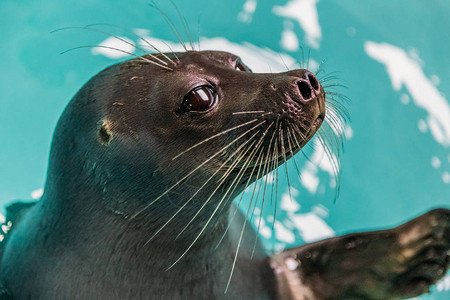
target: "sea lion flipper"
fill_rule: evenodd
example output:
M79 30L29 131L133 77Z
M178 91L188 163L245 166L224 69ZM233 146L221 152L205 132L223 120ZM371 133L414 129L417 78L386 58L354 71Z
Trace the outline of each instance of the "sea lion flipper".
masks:
M345 235L287 250L272 257L273 266L278 269L276 276L283 299L307 299L297 295L308 295L314 299L401 299L413 297L428 292L430 286L434 284L445 275L450 261L450 209L438 209L429 212L393 229Z

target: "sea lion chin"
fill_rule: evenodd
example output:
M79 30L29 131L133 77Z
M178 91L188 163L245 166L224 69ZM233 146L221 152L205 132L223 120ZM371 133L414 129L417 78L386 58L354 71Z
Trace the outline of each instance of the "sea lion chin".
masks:
M0 273L1 295L18 299L234 299L343 299L348 296L366 295L368 290L351 281L372 267L384 266L393 260L373 262L373 257L386 258L386 249L391 249L397 260L406 252L414 254L410 261L403 264L402 274L417 267L413 262L424 263L423 252L429 248L425 236L433 236L433 241L442 246L435 256L439 258L438 266L448 267L449 211L443 210L425 215L409 225L386 232L359 234L354 248L366 253L357 262L362 267L351 273L334 261L348 261L353 254L341 251L352 236L341 237L287 250L271 257L267 255L247 219L232 202L248 185L276 168L300 150L315 134L325 119L326 93L315 75L307 70L293 70L281 73L255 74L234 54L215 51L188 51L184 53L162 53L140 57L114 65L102 71L86 83L68 104L57 125L52 144L44 195L35 205L14 209L13 228L4 241ZM305 265L305 269L291 270L285 264L288 258ZM401 242L408 233L424 231L423 235L411 237L411 244ZM349 275L349 280L329 280L327 274ZM404 290L417 277L404 275ZM407 294L397 290L381 295L414 295L410 288ZM381 247L364 252L364 246L372 242ZM441 274L429 278L427 287L440 278ZM326 271L326 262L333 262L336 268ZM378 279L370 277L366 283L373 283ZM430 226L431 219L438 225Z

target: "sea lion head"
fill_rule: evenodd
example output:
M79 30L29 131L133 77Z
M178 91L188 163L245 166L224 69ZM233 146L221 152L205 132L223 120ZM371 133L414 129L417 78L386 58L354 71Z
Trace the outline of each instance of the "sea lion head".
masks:
M75 193L74 197L85 206L104 205L122 207L128 216L147 207L157 201L167 206L174 205L178 207L190 199L204 199L214 191L221 196L227 189L230 197L240 192L248 178L256 179L255 165L259 168L259 177L277 167L279 162L296 153L308 142L321 125L325 115L325 92L315 75L307 70L301 69L278 73L257 74L252 72L237 56L226 52L210 51L188 51L184 53L173 53L149 55L119 63L102 71L85 84L68 105L60 119L53 140L47 183L44 198L67 198L68 187Z

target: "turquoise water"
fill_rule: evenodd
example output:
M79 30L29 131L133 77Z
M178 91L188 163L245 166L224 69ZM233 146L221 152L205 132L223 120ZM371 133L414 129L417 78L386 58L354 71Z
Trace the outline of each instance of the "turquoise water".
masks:
M236 52L256 71L283 71L285 66L309 56L311 68L324 61L324 73L338 71L338 78L334 82L346 85L340 91L352 100L348 107L352 121L345 131L345 153L341 156L342 172L339 198L334 202L334 175L328 171L326 159L321 160L320 149L311 147L307 155L320 166L312 166L300 155L296 158L303 177L301 182L294 165L288 164L292 200L287 192L286 179L280 172L279 202L274 230L271 225L274 212L269 204L264 212L262 237L269 249L277 249L348 232L381 228L397 225L431 208L441 206L450 207L450 103L450 59L448 55L450 44L450 2L442 0L364 1L353 0L335 1L298 0L294 1L216 1L176 2L191 28L195 41L200 30L202 49L215 48ZM95 23L111 23L150 37L155 42L162 40L176 44L176 39L159 13L147 6L147 1L82 1L72 4L62 2L1 0L0 5L0 50L2 54L0 128L0 202L6 204L14 200L38 197L44 182L50 141L55 124L64 107L80 86L101 69L126 58L112 58L110 52L85 49L58 55L63 51L73 47L111 42L102 34L80 30L68 30L50 34L52 30L68 26L83 26ZM449 276L422 299L449 299L450 280ZM181 30L175 11L169 3L160 3ZM106 30L127 37L134 43L138 42L135 37L113 28ZM249 202L251 190L244 197L243 208Z

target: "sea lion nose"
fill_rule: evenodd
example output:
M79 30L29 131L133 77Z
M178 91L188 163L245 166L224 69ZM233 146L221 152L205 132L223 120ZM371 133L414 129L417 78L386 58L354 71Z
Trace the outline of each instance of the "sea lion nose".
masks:
M296 83L297 85L300 98L305 101L309 101L313 99L317 98L317 96L320 92L320 85L316 77L312 72L306 71L303 77L298 79Z

